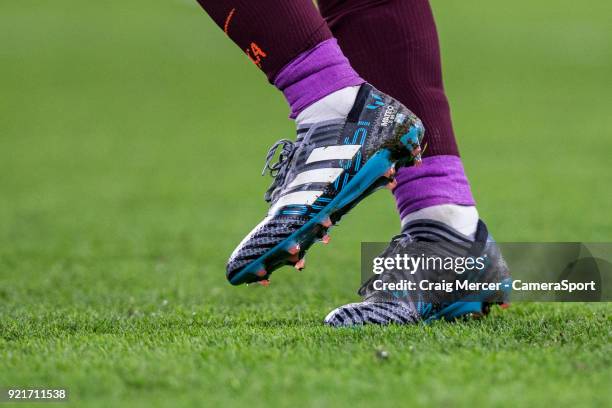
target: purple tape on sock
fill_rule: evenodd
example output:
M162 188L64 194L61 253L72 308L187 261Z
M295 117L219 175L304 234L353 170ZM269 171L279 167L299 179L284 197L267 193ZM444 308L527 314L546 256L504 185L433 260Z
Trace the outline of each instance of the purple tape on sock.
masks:
M302 53L280 71L274 80L274 85L282 91L291 108L291 118L295 118L303 110L313 103L330 94L345 87L359 85L365 82L353 69L348 60L343 54L338 45L337 40L332 38L321 43L309 50Z
M397 178L397 186L394 191L398 210L402 218L412 212L435 205L450 204L473 206L475 203L460 157L448 155L425 157L421 165L403 168L398 171Z

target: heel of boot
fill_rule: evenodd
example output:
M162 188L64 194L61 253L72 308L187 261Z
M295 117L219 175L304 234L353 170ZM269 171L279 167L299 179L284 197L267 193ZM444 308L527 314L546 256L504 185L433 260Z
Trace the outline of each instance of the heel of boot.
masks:
M420 165L422 161L422 154L423 150L421 146L421 142L423 139L425 130L422 122L418 119L417 119L399 139L402 145L402 148L406 150L409 156L406 160L401 160L400 163L405 161L407 164L411 163L416 166Z

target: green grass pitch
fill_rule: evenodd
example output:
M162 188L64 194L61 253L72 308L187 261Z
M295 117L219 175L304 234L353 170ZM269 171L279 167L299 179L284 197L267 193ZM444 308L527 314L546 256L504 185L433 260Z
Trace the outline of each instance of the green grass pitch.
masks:
M232 249L266 212L263 194L271 179L258 176L268 146L280 137L292 137L293 129L283 97L265 82L265 78L192 1L20 1L0 3L0 322L0 386L67 386L72 407L136 406L365 406L609 406L612 375L610 306L606 304L516 304L481 321L425 326L332 330L320 323L330 309L358 298L360 241L387 241L399 227L392 197L385 190L362 204L334 229L330 245L312 247L305 272L281 269L272 276L271 287L231 287L224 278L224 264ZM441 38L446 85L462 154L481 214L499 241L608 241L612 240L611 102L612 89L611 6L609 0L481 2L470 0L433 1Z

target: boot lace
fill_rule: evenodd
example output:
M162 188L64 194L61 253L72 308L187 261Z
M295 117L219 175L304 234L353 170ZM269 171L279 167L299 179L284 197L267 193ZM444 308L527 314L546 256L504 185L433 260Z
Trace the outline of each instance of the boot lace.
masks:
M287 175L288 166L298 145L294 142L287 139L280 139L270 147L266 156L265 166L262 170L262 177L268 171L269 173L274 179L264 196L265 201L271 202L274 191L280 186L282 186ZM278 160L273 163L272 161L279 147L281 149Z

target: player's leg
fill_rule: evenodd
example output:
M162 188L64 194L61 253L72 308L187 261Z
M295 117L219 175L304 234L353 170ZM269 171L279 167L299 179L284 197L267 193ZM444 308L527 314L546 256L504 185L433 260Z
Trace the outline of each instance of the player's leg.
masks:
M319 0L320 10L352 65L363 78L381 90L395 97L419 116L427 130L422 144L425 148L423 166L400 169L394 193L403 224L418 218L432 218L442 221L467 234L474 234L478 218L470 188L459 155L452 126L449 106L443 87L440 53L437 33L433 15L428 0Z
M197 0L215 22L266 75L269 81L282 90L289 102L293 118L305 108L328 94L346 87L357 86L364 82L356 73L343 55L325 22L311 0L282 1L278 0L260 0L256 1L242 0Z
M452 127L449 106L443 87L440 53L435 23L428 0L319 0L320 10L352 65L363 78L381 90L395 97L419 116L427 130L423 142L424 149L422 165L399 169L396 186L393 192L402 221L402 233L415 241L423 240L441 242L457 237L461 240L475 240L479 224L486 230L478 215L467 178L462 165ZM381 304L379 310L371 303L381 301L381 295L369 288L365 288L360 293L365 301L336 309L326 319L327 324L338 325L369 323L412 323L416 320L432 318L432 310L440 312L438 317L449 317L448 311L437 304L418 311L414 302L404 302L397 306ZM458 309L467 313L467 309L455 305L449 309L454 313ZM486 302L468 304L472 309L484 306ZM488 232L479 237L487 241Z
M274 269L287 264L303 268L305 251L317 240L327 241L329 228L356 204L376 189L393 181L395 168L420 161L420 142L423 132L420 121L400 103L369 85L352 69L311 0L244 0L226 1L198 0L212 18L267 76L270 82L283 92L291 108L291 117L296 118L298 135L295 141L281 140L270 149L265 166L275 178L265 197L271 206L267 216L239 245L230 258L227 268L228 279L234 284L266 280ZM277 163L270 164L278 148L282 149Z

